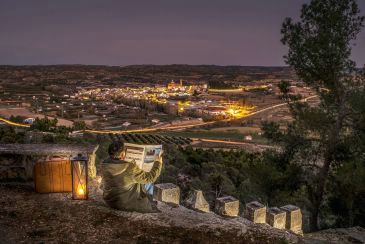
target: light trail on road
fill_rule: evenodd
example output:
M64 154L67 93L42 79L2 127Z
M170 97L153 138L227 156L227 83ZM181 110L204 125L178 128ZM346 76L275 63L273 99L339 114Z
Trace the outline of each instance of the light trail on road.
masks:
M28 127L29 129L30 125L29 124L25 124L19 123L14 122L0 117L0 121L4 122L9 125L20 127Z

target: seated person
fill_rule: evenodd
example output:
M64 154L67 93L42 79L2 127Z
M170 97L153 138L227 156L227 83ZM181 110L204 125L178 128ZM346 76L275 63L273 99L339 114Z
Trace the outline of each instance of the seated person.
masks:
M108 152L110 157L102 163L101 168L104 184L104 188L103 197L105 201L110 207L122 210L142 212L156 212L153 202L146 189L146 184L150 190L152 182L153 184L161 173L162 163L162 157L160 153L159 159L155 162L150 172L146 172L141 169L133 162L127 162L121 159L124 158L123 143L119 142L115 142L110 145Z

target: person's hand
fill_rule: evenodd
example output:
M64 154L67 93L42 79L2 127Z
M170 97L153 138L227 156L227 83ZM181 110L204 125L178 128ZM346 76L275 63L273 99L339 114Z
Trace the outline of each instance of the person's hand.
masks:
M122 160L124 160L126 155L126 154L125 150L122 150L119 155L119 159Z
M156 161L158 161L162 163L164 161L162 159L163 151L162 149L156 159Z

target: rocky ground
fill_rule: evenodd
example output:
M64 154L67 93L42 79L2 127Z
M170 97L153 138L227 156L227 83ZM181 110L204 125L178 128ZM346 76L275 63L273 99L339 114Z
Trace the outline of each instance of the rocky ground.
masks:
M346 228L330 229L308 234L307 233L305 242L308 243L331 243L336 244L355 243L359 244L361 243L365 243L365 229L361 227L353 227L351 228Z
M91 198L87 201L72 201L70 194L36 194L30 185L8 184L0 184L0 243L70 243L74 242L99 243L277 243L302 242L301 238L289 232L276 230L266 225L256 225L242 218L235 218L231 219L223 218L212 213L200 213L181 207L171 206L160 202L157 207L162 211L159 213L147 214L131 213L114 210L105 206L101 199L100 192L95 191L91 192Z
M365 243L365 229L360 227L328 230L307 234L302 238L287 231L274 229L267 225L258 225L240 217L234 218L224 218L212 213L200 213L181 206L173 206L158 202L159 213L144 214L119 211L111 209L104 204L101 198L101 194L97 187L91 187L90 199L86 201L73 201L69 193L45 194L35 194L33 187L27 184L3 183L0 187L0 244L23 243L128 243Z

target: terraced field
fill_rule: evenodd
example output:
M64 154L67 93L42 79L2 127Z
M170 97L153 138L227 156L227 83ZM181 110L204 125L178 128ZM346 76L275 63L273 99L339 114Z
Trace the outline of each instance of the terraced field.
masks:
M103 136L109 137L112 141L121 141L129 143L142 144L147 144L156 145L160 144L165 145L174 145L181 146L188 145L193 141L189 138L188 138L177 136L168 136L153 134L148 134L127 133L123 134L108 134Z

